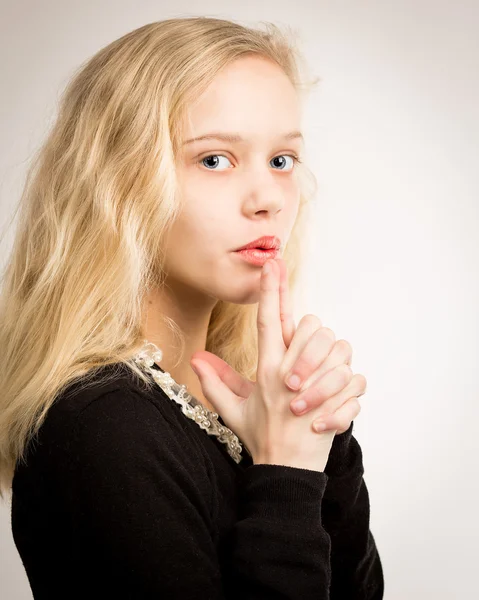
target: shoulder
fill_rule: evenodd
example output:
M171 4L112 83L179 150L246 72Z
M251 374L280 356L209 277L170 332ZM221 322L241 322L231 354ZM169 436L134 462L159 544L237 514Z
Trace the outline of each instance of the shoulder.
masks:
M171 401L161 389L154 382L151 390L125 366L119 363L102 367L92 376L74 381L58 394L48 411L39 433L40 444L49 446L52 453L58 448L60 452L74 443L94 441L113 442L122 438L134 440L144 439L149 435L178 436L174 429L180 429L171 406Z
M206 480L209 462L195 436L191 434L191 426L178 407L154 381L151 391L126 366L116 364L103 367L86 386L80 380L69 386L58 396L48 412L38 436L41 455L52 465L60 465L62 469L81 464L104 470L108 469L136 471L142 462L147 469L168 463L173 468L189 471Z
M55 424L62 423L63 427L72 425L80 420L86 414L108 411L130 413L136 406L136 410L142 409L147 412L161 413L164 393L159 387L153 384L152 390L148 390L145 384L123 364L116 363L111 365L106 365L85 377L73 381L58 394L49 411L50 423Z
M51 480L73 499L93 491L113 498L120 493L133 502L138 502L141 496L146 504L159 494L184 494L208 515L214 494L206 459L199 445L184 426L184 416L158 386L151 391L135 382L130 373L114 367L112 378L103 370L88 387L78 384L69 387L58 397L48 413L40 432L38 452L34 453L32 466L46 467Z

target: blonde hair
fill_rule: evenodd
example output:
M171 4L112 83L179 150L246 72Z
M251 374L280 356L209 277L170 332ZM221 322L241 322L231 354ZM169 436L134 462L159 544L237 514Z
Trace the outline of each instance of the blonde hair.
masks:
M264 31L217 18L191 17L170 19L147 24L110 43L81 66L62 94L58 116L27 172L24 188L17 209L20 213L12 250L2 276L0 295L0 382L0 496L10 489L17 461L24 459L27 442L36 435L52 403L72 381L81 378L82 388L93 384L97 370L108 364L123 363L148 386L155 385L137 366L132 358L143 345L143 302L146 292L165 283L162 243L181 209L177 193L175 159L188 106L198 98L222 68L241 56L254 55L273 61L283 69L299 93L308 92L320 79L307 82L301 78L305 63L292 38L270 22ZM221 357L242 375L255 381L257 358L257 304L241 305L218 301L211 315L205 349ZM306 206L317 191L317 180L303 163L298 174L301 191L299 213L282 257L288 265L290 287L297 279L305 236ZM184 336L174 321L162 316L178 337L183 350Z

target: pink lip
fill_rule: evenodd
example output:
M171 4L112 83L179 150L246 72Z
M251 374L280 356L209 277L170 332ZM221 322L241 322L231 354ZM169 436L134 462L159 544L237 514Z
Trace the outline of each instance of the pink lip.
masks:
M262 250L255 248L254 249L250 248L236 251L235 253L247 262L256 266L263 266L266 261L272 258L276 258L280 250L274 249L266 250Z
M236 251L253 248L258 248L270 250L274 249L279 250L281 246L281 241L278 237L274 236L263 236L241 247L236 249Z

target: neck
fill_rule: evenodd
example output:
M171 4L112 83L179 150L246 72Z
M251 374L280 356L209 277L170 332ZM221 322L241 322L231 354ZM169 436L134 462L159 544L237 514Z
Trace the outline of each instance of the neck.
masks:
M190 365L191 356L196 352L205 350L207 334L212 311L218 300L192 290L183 284L176 282L172 284L170 280L167 285L149 292L145 301L146 312L143 324L144 337L163 351L163 358L159 364L164 371L169 373L178 384L184 384L188 392L196 398L210 410L215 410L204 396L200 382ZM177 335L167 323L174 320L184 336L185 342L183 357L178 365L179 351L176 346Z

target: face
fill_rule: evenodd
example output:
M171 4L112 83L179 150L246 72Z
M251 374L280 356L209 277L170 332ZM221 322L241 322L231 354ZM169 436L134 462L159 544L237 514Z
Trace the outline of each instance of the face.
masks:
M286 244L298 212L300 194L295 156L302 156L303 142L301 137L287 139L286 134L300 130L301 107L297 92L280 67L257 56L237 59L222 71L190 110L177 163L179 183L184 207L180 217L174 225L166 253L167 283L187 291L193 296L202 295L212 299L244 304L258 302L261 268L245 261L234 250L264 235L274 235L280 238L282 247ZM241 141L214 139L186 143L189 139L217 132L241 136Z

